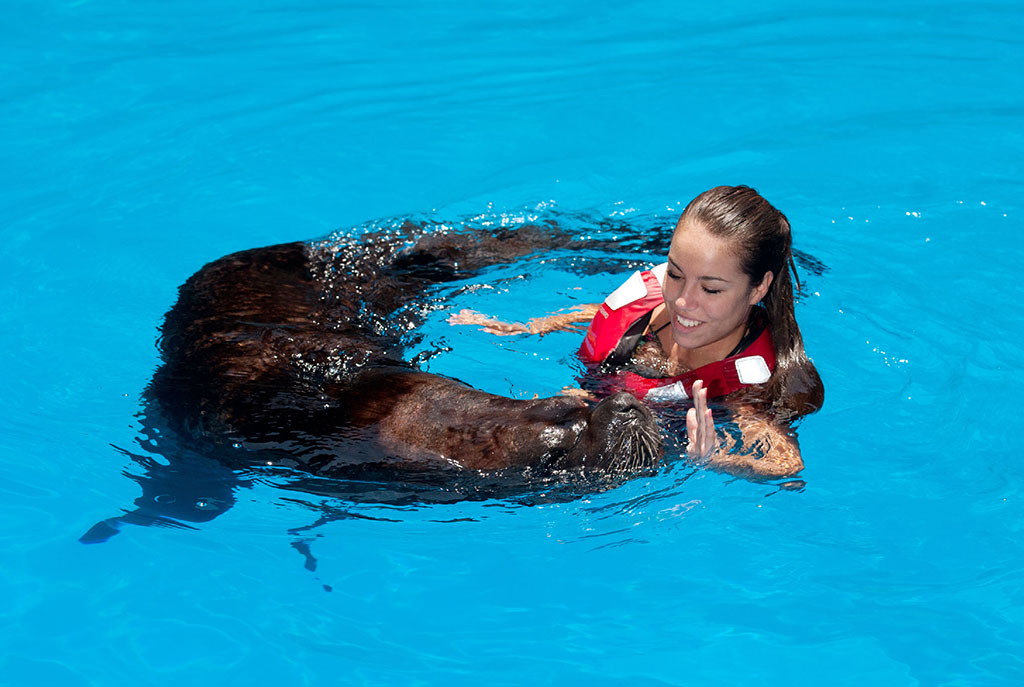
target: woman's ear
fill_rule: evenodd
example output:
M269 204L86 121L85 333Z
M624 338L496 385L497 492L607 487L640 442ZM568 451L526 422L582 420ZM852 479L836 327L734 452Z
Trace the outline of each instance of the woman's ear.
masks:
M751 295L749 301L749 305L755 305L763 299L767 292L773 280L774 276L772 271L766 271L760 283L756 285L752 288Z

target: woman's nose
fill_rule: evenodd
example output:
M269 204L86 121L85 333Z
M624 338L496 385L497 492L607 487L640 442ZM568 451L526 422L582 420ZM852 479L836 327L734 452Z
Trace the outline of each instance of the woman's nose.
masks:
M694 290L695 285L691 283L687 283L681 287L674 300L674 304L677 309L684 310L695 306L696 300L696 294Z

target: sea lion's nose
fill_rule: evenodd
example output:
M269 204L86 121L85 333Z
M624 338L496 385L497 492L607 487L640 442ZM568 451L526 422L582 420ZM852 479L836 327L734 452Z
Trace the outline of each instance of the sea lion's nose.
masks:
M641 403L629 392L618 392L607 397L594 407L592 418L600 421L607 422L618 419L624 420L649 414Z
M631 394L627 392L618 392L606 398L600 405L606 406L609 411L615 413L625 413L638 410L642 408L642 404Z
M589 447L590 455L581 462L597 469L615 472L632 472L649 469L657 464L662 454L662 447L656 419L644 405L629 392L617 392L604 399L593 408L588 427Z

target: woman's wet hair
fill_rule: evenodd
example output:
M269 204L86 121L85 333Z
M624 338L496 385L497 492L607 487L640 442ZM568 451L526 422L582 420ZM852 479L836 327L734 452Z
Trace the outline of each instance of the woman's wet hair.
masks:
M763 391L774 413L782 419L791 419L813 412L822 406L824 394L823 384L813 364L805 353L801 334L795 318L793 284L799 287L792 255L792 243L790 225L786 217L752 188L745 186L719 186L704 192L691 201L680 218L677 229L685 225L699 225L711 234L731 241L741 264L741 268L750 280L751 287L758 285L769 270L773 275L773 280L762 302L769 319L776 355L776 369Z

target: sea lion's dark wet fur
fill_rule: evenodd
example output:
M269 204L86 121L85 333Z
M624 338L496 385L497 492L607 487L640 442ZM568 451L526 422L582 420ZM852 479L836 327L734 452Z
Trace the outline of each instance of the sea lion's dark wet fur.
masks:
M629 394L616 394L595 405L570 397L517 400L485 393L448 378L420 371L403 358L405 338L421 321L424 291L436 283L463 278L486 266L514 261L536 251L570 245L570 237L546 227L523 227L516 230L428 233L409 223L400 231L311 243L291 243L238 252L206 265L181 287L178 301L166 317L160 342L164 363L155 375L147 396L176 431L208 442L226 462L279 465L322 476L380 481L417 475L443 476L472 471L512 471L535 474L574 470L629 473L653 467L661 455L661 441L652 414Z

